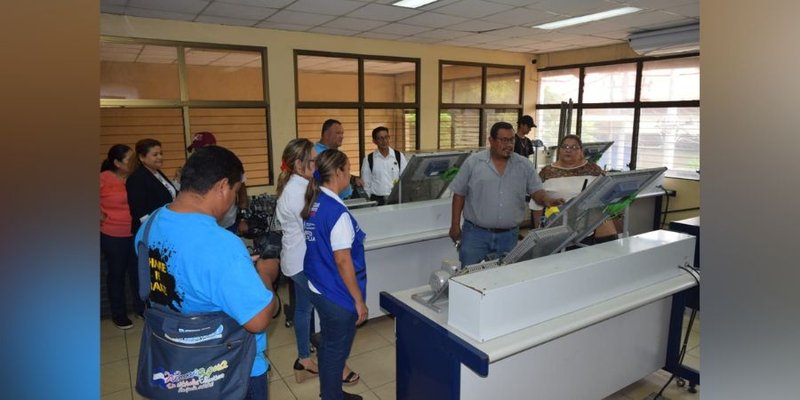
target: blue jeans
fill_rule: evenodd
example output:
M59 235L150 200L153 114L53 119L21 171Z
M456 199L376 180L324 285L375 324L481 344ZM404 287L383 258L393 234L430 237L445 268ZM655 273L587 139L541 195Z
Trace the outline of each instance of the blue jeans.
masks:
M342 381L342 372L351 349L356 330L357 315L353 312L338 305L329 300L322 295L309 291L311 295L311 301L318 311L320 318L321 337L318 352L319 375L322 400L343 400Z
M302 271L288 278L294 282L294 312L293 321L299 359L310 358L310 330L313 308L310 298L310 290L308 286L308 279Z
M244 400L268 400L269 394L268 389L268 385L267 372L259 376L250 377L247 393Z
M488 255L493 253L500 258L511 251L517 243L519 230L517 227L505 232L497 233L493 233L487 230L481 228L465 220L462 226L462 233L461 244L459 250L459 259L463 268L481 261Z
M137 257L134 251L133 237L113 237L100 233L101 250L107 262L107 272L106 283L111 312L114 318L126 317L128 312L125 291L126 274L130 283L130 287L133 300L134 312L141 313L144 309L144 304L138 294L138 270Z

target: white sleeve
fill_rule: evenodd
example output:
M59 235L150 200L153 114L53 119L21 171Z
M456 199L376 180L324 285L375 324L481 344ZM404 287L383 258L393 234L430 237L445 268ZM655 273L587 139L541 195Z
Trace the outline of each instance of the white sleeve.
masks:
M369 168L368 160L369 154L363 159L361 170L361 178L364 183L364 189L368 196L372 194L371 189L371 172Z
M355 237L355 234L349 214L345 212L341 215L332 229L330 239L332 251L334 251L351 248Z

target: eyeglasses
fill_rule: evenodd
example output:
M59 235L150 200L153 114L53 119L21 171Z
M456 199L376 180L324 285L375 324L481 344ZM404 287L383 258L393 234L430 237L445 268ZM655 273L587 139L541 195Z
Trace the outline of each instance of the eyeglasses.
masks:
M497 137L499 138L493 138L493 140L495 140L501 143L506 144L510 144L514 142L514 138L513 137L509 138L503 138Z
M579 150L581 147L577 145L561 145L560 148L566 150Z

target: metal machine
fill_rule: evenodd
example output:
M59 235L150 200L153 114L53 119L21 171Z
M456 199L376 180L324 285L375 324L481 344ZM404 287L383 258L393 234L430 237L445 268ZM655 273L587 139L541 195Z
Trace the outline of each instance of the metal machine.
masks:
M667 167L612 173L597 178L580 194L565 204L557 214L551 217L543 228L533 230L508 253L502 258L488 260L458 269L456 262L445 260L441 269L434 271L429 280L430 291L417 293L412 296L414 300L438 312L442 311L442 306L448 302L448 280L452 278L488 269L495 268L557 253L572 245L579 245L580 241L588 236L607 219L621 214L641 190L651 185L666 171Z

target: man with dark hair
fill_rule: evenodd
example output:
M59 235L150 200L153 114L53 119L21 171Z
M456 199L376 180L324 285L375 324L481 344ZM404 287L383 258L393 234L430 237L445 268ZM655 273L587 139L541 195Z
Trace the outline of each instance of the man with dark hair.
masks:
M264 331L271 321L275 305L272 284L278 273L278 263L259 263L256 267L243 242L237 236L221 227L217 223L234 202L244 172L241 161L228 149L212 145L196 149L188 160L181 175L181 190L174 201L153 213L147 242L150 271L139 271L151 277L143 282L139 293L149 293L148 300L152 306L166 307L185 314L223 311L238 322L248 331L256 335L257 350L251 373L247 398L264 399L267 395L267 375L268 363L264 355L267 339ZM143 228L137 233L136 242L142 240Z
M515 135L514 152L526 158L534 153L534 149L532 145L532 141L527 136L532 127L536 127L531 116L529 115L524 115L518 119L517 130Z
M449 187L453 193L451 223L449 235L454 242L459 243L459 258L463 268L481 261L491 254L501 257L516 245L518 237L518 227L524 218L527 204L525 198L528 193L538 203L547 206L562 204L564 200L551 198L542 188L542 183L532 165L527 159L513 152L514 134L512 125L506 122L497 122L491 128L489 140L491 148L470 155L465 161ZM464 225L460 224L463 211Z
M249 199L245 183L243 178L238 192L236 200L220 222L221 226L236 234L242 234L247 232L248 228L246 221L242 218L249 207ZM197 149L212 145L216 145L217 142L214 134L207 131L202 131L193 135L192 143L187 147L187 151L191 153ZM176 172L176 180L180 180L180 176L182 172L182 168Z
M327 119L322 126L320 141L315 144L315 149L318 155L319 154L328 149L337 149L342 145L344 134L343 126L338 120L332 119Z
M315 144L315 149L318 155L329 149L338 149L342 145L344 134L343 126L338 120L332 119L327 119L322 125L320 141ZM348 186L345 190L338 194L341 199L347 199L353 194L352 186Z
M371 153L363 160L361 170L361 178L363 181L363 186L370 199L375 201L380 205L385 204L386 198L391 192L394 185L397 181L408 163L403 153L389 146L389 132L387 127L380 126L372 130L373 143L378 147L375 151Z

